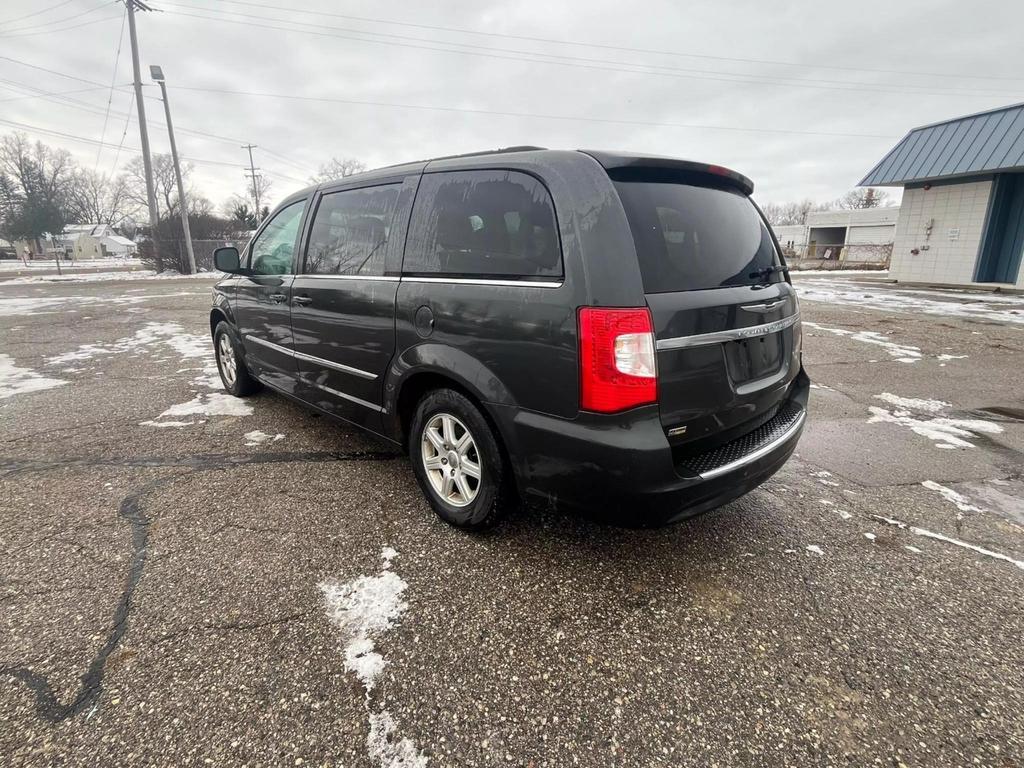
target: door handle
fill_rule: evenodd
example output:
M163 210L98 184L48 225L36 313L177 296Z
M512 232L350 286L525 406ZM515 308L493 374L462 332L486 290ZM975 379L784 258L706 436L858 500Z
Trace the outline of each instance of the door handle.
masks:
M312 298L307 296L295 296L292 300L293 304L302 306L306 306L312 303Z
M287 295L282 293L277 293L271 294L267 297L274 303L281 303L287 300Z

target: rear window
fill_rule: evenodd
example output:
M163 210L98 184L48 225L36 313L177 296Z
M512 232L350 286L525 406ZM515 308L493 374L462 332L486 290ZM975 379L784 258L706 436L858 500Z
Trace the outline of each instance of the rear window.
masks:
M552 201L547 189L535 178L524 173L506 170L476 170L427 174L422 177L417 194L403 269L406 274L532 279L541 279L562 276L560 244Z
M777 273L766 277L757 271L779 264L769 231L751 201L740 192L666 181L618 180L615 184L627 215L635 242L645 293L660 293L775 282L783 278Z

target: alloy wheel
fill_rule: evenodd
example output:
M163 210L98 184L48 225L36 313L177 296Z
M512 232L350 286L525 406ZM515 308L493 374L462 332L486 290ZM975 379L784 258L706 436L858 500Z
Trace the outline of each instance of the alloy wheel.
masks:
M234 386L237 376L237 361L233 347L227 333L221 335L217 347L217 358L221 373L226 383L229 388Z
M431 418L424 427L421 439L421 452L424 469L435 492L447 503L456 507L463 507L471 504L479 492L482 476L482 466L475 439L464 423L450 413L438 413Z

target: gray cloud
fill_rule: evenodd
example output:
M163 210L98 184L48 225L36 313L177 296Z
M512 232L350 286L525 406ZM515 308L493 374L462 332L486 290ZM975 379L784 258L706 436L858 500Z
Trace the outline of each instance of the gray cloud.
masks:
M823 3L623 2L455 1L398 6L361 1L306 0L301 9L450 28L711 56L793 62L793 66L628 51L461 33L300 13L281 0L252 0L255 5L190 0L152 1L163 12L138 15L144 76L150 63L161 63L168 79L176 127L223 136L226 140L179 132L179 150L196 162L195 186L217 203L246 189L243 142L258 144L257 162L274 180L275 198L292 191L331 155L358 157L371 166L513 144L608 148L667 154L728 165L754 178L760 201L835 197L850 188L911 126L1020 101L1024 75L1014 36L1024 23L1024 5L950 2ZM0 54L93 81L110 83L120 27L118 18L59 31L75 22L32 28L94 7L97 3L75 0L62 8L9 25ZM108 92L96 90L68 95L99 113L41 99L0 100L0 118L94 139L102 134ZM0 99L25 95L12 82L55 92L89 85L0 60ZM104 141L119 143L130 103L130 88L119 88L113 95ZM146 99L154 151L168 150L159 101ZM40 134L49 143L66 147L91 168L97 147ZM27 0L7 1L2 18L21 16L39 6ZM126 41L115 80L123 86L132 80ZM83 21L117 15L113 5L81 17ZM136 123L130 119L126 147L139 147ZM305 97L289 99L215 92L238 91ZM114 148L103 149L100 170L112 168ZM384 103L476 111L466 112L398 107ZM641 64L657 66L660 73L628 71ZM467 44L462 53L431 50ZM309 25L287 32L288 21Z

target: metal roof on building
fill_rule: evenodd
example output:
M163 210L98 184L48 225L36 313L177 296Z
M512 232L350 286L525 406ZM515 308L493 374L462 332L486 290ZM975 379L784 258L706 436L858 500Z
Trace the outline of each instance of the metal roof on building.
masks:
M1024 170L1024 104L1017 104L912 129L860 182L859 186L894 186L906 183L1012 170Z

